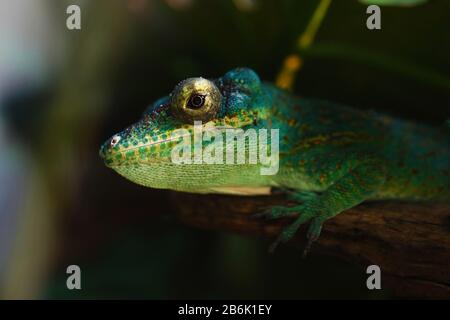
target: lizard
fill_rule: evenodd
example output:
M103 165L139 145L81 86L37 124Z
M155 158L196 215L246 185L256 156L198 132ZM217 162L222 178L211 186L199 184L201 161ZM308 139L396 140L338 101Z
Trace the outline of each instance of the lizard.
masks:
M318 99L300 98L267 82L263 82L254 70L247 68L236 68L215 79L189 78L179 83L170 94L157 100L146 109L140 120L106 140L100 148L99 154L106 165L133 182L148 187L195 193L228 193L245 195L256 194L277 188L288 193L288 198L295 202L294 206L273 206L255 216L270 219L291 217L294 221L283 229L271 247L271 251L281 242L286 242L294 236L302 224L308 223L306 252L314 241L318 239L324 222L342 212L367 200L395 199L417 201L450 201L450 136L447 127L440 128L397 118L370 110L362 110ZM279 171L272 175L261 175L259 169L262 164L178 164L171 162L171 155L180 137L173 134L181 129L193 133L194 121L202 121L204 130L223 128L250 129L275 128L279 130ZM206 141L204 145L214 143Z

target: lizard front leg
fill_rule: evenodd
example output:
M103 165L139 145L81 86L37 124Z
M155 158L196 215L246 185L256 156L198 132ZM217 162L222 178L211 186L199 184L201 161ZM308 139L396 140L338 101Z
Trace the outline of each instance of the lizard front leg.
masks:
M309 221L310 223L307 233L308 244L305 250L305 255L313 241L317 240L319 236L324 222L345 210L355 206L367 199L382 186L386 178L384 162L376 159L367 159L352 166L323 192L319 195L307 199L299 205L291 207L281 207L277 206L270 209L265 215L269 218L277 218L297 215L296 220L282 231L278 238L270 247L270 251L273 251L280 242L286 242L294 236L301 224Z

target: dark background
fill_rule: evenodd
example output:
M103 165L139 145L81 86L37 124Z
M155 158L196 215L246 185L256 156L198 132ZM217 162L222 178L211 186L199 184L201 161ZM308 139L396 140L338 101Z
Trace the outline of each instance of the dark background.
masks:
M12 217L0 230L10 245L4 254L1 284L5 297L58 298L391 298L390 292L385 289L376 292L367 290L365 270L333 258L314 255L303 261L295 248L283 245L273 256L267 253L269 239L197 229L182 224L174 218L171 191L147 189L131 183L104 166L98 155L99 145L114 133L136 121L149 103L166 94L182 79L193 76L216 77L237 66L252 67L265 81L274 81L286 56L296 50L296 41L308 22L318 2L291 0L277 1L143 0L79 1L82 12L82 30L69 31L65 27L65 1L41 1L51 22L50 32L44 35L53 58L45 62L47 74L31 84L25 81L5 91L1 110L4 129L4 142L13 152L12 160L0 162L9 173L12 162L16 171L3 182L3 190L9 195L0 205L5 216ZM382 7L382 30L369 31L366 27L366 4L350 1L333 1L312 47L300 53L306 62L298 75L293 91L302 96L323 98L361 108L369 108L437 125L442 124L450 113L450 1L437 0L415 7ZM66 267L72 264L80 265L82 272L82 291L66 289Z

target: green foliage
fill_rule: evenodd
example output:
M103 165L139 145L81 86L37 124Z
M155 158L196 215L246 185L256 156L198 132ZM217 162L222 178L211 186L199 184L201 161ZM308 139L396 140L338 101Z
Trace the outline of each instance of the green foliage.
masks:
M414 6L426 3L428 1L426 0L359 0L361 3L369 5L372 4L378 5L393 6Z

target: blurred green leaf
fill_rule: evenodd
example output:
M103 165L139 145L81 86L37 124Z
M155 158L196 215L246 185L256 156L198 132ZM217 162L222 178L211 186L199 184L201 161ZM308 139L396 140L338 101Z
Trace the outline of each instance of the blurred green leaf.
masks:
M418 66L417 64L402 57L394 57L379 51L376 52L362 48L339 43L323 43L316 44L307 49L301 50L302 54L306 56L326 58L331 58L344 60L348 60L378 67L384 70L394 72L403 75L408 78L417 80L450 92L450 79L448 76L428 67Z
M373 4L377 5L396 6L413 6L423 4L428 1L426 0L359 0L361 3L369 5Z

